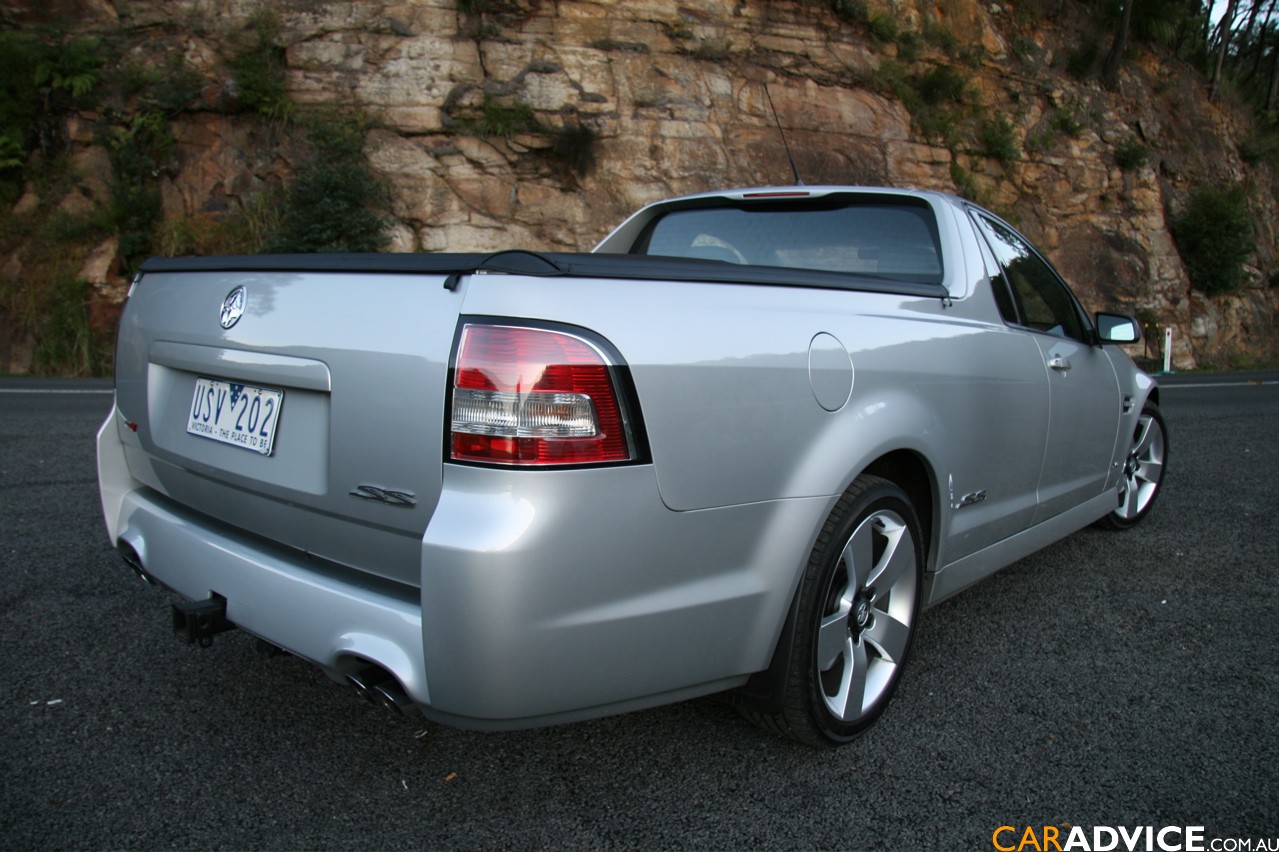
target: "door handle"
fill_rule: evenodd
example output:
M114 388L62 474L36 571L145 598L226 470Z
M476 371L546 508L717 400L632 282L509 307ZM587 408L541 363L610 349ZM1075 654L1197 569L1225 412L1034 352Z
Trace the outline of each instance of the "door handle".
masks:
M1072 366L1069 360L1063 357L1055 356L1048 361L1048 366L1052 369L1061 372L1068 372Z

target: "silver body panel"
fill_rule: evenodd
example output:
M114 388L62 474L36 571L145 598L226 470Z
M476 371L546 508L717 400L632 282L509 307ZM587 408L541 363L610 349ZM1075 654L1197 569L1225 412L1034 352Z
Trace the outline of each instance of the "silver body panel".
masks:
M121 325L115 409L99 434L100 482L109 535L135 549L148 573L186 598L225 597L230 621L341 676L371 662L391 672L429 716L476 728L523 727L620 711L737 686L769 666L813 542L839 496L860 473L888 456L910 456L926 472L931 499L926 603L933 603L1114 510L1125 443L1154 384L1116 347L1083 344L1005 324L992 296L980 238L959 200L938 194L874 191L923 199L937 218L948 298L815 288L500 274L461 276L341 272L160 272L146 275L130 298ZM642 416L649 454L639 465L571 470L509 470L444 462L450 353L461 316L547 322L586 329L610 343L625 361ZM266 458L185 433L184 424L200 376L283 390L275 452ZM600 245L605 253L629 245L661 205L639 212ZM242 284L249 294L244 316L228 331L217 322L221 300ZM360 498L361 485L413 496L409 505Z

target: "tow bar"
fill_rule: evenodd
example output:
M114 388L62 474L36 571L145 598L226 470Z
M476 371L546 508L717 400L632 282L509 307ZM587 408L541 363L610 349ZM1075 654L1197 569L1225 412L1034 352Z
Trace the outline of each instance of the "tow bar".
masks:
M174 631L177 636L189 644L197 643L204 648L211 647L214 634L235 629L235 625L226 619L226 599L218 595L213 595L210 599L174 603L172 607Z

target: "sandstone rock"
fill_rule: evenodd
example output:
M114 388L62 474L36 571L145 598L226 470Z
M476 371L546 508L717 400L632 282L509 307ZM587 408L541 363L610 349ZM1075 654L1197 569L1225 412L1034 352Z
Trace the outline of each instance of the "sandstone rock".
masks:
M107 284L109 279L120 277L114 270L116 265L119 246L119 240L113 237L102 242L91 251L83 264L77 277L95 286L100 287Z
M112 174L110 155L104 147L96 145L75 149L70 158L71 173L74 177L78 192L90 203L88 209L105 206L110 203L111 195L110 178Z
M37 193L33 184L28 183L24 189L23 194L12 209L13 216L23 216L31 213L38 209L41 203L41 197Z
M510 247L587 249L636 207L671 194L794 181L782 134L808 183L868 183L956 190L956 178L1038 241L1093 309L1131 310L1174 330L1177 365L1226 360L1234 349L1264 355L1279 348L1279 291L1266 285L1279 264L1279 217L1268 171L1241 162L1237 143L1248 131L1231 106L1206 104L1194 73L1135 46L1118 94L1079 83L1047 65L1066 49L1050 25L1028 25L1013 14L1013 4L980 0L864 0L864 10L917 37L946 32L969 61L955 67L969 80L970 97L955 113L951 142L924 139L887 78L957 61L928 37L889 63L895 51L820 3L780 0L702 5L674 0L512 2L461 13L455 0L274 4L288 61L287 94L297 105L358 106L378 125L366 138L365 156L390 187L391 250L490 250ZM210 82L198 110L173 119L174 152L158 179L166 220L236 215L304 161L304 134L256 116L217 113L227 58L242 49L261 0L55 0L48 7L23 0L12 5L19 18L63 13L73 28L127 27L129 61L156 63L176 50ZM1259 247L1251 287L1237 295L1208 300L1192 293L1166 221L1195 184L1244 184L1256 215ZM87 113L68 122L74 188L46 197L28 190L13 210L21 216L51 204L74 215L89 215L110 200L110 159L96 141L97 116ZM1022 156L1006 162L981 154L973 140L981 116L1007 119ZM595 169L586 175L569 167L554 150L555 132L562 127L589 128ZM486 104L529 109L535 123L480 139L476 124ZM1113 149L1132 133L1151 149L1147 165L1128 171L1117 168ZM1054 126L1066 112L1079 122L1078 134ZM108 248L98 245L90 272L98 278Z
M3 264L0 264L0 280L15 282L21 279L23 271L23 265L20 257L18 253L14 252L5 257Z
M74 189L63 196L58 205L58 210L69 217L80 218L92 215L97 209L95 202L78 189Z

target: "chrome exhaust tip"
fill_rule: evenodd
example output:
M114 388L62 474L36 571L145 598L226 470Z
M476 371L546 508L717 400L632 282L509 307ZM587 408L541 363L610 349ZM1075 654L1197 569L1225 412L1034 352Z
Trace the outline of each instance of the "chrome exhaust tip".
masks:
M370 703L380 703L376 697L373 690L378 685L391 679L390 674L384 670L374 666L369 666L347 675L347 680L355 689L359 696Z
M396 715L404 715L415 705L396 680L392 679L374 687L374 697L379 706Z
M133 546L122 540L117 547L118 552L125 563L141 579L150 586L155 587L159 586L158 580L149 575L143 566L141 558Z
M368 666L346 676L347 680L355 689L361 698L396 715L402 715L415 705L398 681L387 671L375 666Z

